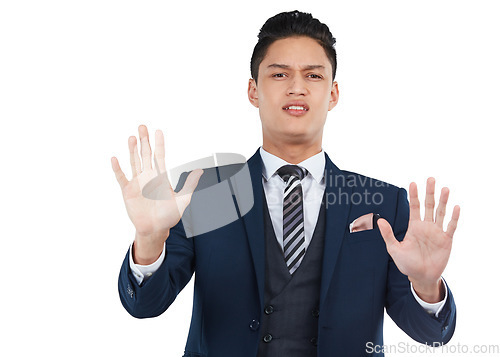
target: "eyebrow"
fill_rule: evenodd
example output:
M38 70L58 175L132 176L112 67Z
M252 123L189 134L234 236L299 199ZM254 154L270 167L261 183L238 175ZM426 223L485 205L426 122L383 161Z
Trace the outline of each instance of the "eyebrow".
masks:
M303 70L324 69L323 70L325 69L325 66L321 65L307 65L300 68ZM272 63L274 64L270 64L267 68L271 68L290 69L291 67L291 66L284 64Z

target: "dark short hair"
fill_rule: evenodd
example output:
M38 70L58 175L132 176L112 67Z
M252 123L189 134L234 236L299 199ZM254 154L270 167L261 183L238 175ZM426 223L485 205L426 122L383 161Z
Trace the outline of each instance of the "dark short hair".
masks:
M295 36L307 36L317 41L323 48L328 58L332 65L332 81L335 77L337 64L335 47L336 40L331 33L327 25L312 17L311 13L306 13L295 10L296 11L284 12L280 13L268 19L261 28L258 37L258 41L254 49L251 59L250 68L252 78L257 81L259 68L260 64L264 58L270 45L277 40Z

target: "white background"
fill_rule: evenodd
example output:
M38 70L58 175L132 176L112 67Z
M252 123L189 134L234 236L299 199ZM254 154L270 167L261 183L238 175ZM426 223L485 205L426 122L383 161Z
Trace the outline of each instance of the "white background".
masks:
M498 8L495 1L253 1L249 2L185 1L170 4L166 1L1 1L0 10L1 219L0 350L1 356L182 356L188 330L192 304L192 282L184 289L168 311L156 319L132 319L120 304L117 288L118 271L134 234L109 159L115 155L130 179L127 139L142 124L165 132L168 168L218 152L234 152L250 157L262 143L258 111L247 102L250 55L264 20L279 12L297 9L311 13L329 26L337 41L340 102L329 115L322 145L337 166L406 187L414 180L422 190L427 176L436 176L438 191L444 184L451 188L450 205L461 204L462 211L449 264L444 274L454 294L458 308L458 324L451 345L498 344L499 242L498 141L500 62ZM385 344L414 343L387 318L385 325Z

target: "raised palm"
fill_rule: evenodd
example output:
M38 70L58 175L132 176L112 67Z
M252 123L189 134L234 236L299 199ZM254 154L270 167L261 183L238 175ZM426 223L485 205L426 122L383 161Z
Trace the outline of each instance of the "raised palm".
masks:
M146 236L164 237L163 241L167 238L170 228L177 224L190 201L193 192L203 171L199 169L192 171L188 177L182 190L177 193L173 190L166 174L164 140L162 131L157 130L155 134L155 150L154 154L155 168L152 167L151 152L147 127L142 124L139 128L139 135L141 143L141 149L142 167L139 155L136 138L132 135L129 139L130 160L133 176L130 181L126 178L119 165L118 161L114 156L111 160L113 170L120 185L127 212L139 235ZM145 186L150 192L153 185L154 193L145 197L144 192Z
M453 235L456 229L460 211L459 206L455 206L446 231L443 230L443 225L449 193L448 187L442 189L438 206L434 217L434 194L435 182L434 178L428 178L427 183L425 201L425 217L421 220L417 188L416 183L411 183L409 188L410 202L410 212L408 228L404 238L400 243L395 237L389 223L381 218L378 223L381 233L386 243L387 249L399 270L408 277L415 285L416 281L420 286L431 285L439 280L447 264L451 251Z

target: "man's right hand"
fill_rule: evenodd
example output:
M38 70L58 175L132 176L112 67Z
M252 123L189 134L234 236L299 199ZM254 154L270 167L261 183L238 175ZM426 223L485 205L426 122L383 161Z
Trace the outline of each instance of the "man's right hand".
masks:
M133 259L136 264L148 265L157 260L163 249L164 243L168 236L171 228L177 224L187 206L203 172L201 169L194 170L189 174L183 187L178 193L174 192L168 179L166 172L164 138L161 130L157 130L155 134L155 146L154 159L158 170L152 167L152 155L147 127L143 124L138 127L141 144L141 156L139 157L136 136L129 137L128 143L130 154L130 160L133 177L129 182L121 169L116 157L111 158L112 169L121 188L127 212L136 229L136 234L133 249ZM160 174L163 180L161 189L167 192L161 192L162 199L150 199L143 196L143 187Z

